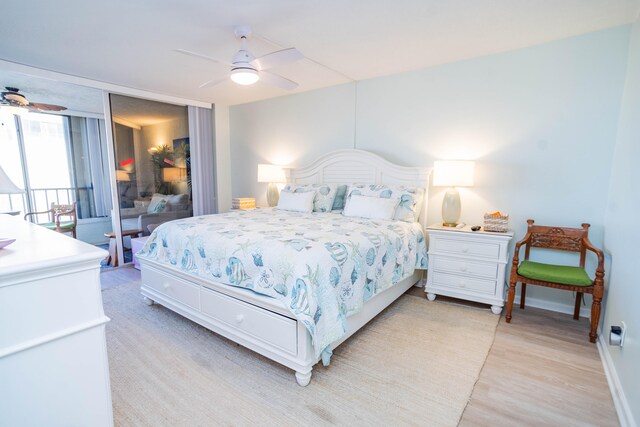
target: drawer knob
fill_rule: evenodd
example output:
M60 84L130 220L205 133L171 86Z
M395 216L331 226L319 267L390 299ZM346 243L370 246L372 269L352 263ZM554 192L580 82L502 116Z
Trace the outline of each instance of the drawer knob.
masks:
M460 271L465 272L467 271L467 267L465 266L461 266L460 269Z
M464 281L460 281L459 284L459 285L461 288L465 288L466 286Z
M244 315L240 314L236 315L235 319L237 323L242 323L244 319Z
M461 252L463 253L467 253L469 249L467 248L469 247L462 247Z
M166 290L170 288L171 286L171 284L169 283L164 283L163 286L164 289Z

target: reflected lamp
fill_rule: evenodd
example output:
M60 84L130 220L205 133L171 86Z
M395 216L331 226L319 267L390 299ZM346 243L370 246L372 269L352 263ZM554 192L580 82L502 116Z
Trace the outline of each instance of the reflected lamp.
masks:
M116 181L121 182L127 182L131 180L128 172L124 170L116 170Z
M443 199L442 212L443 226L452 227L457 226L461 211L461 203L459 193L456 187L469 187L474 185L474 177L475 163L472 161L435 161L434 168L433 186L449 187Z
M178 182L186 180L186 168L169 167L167 168L162 168L162 174L164 182Z
M267 192L267 201L269 206L273 207L277 205L279 198L279 191L276 184L281 183L285 183L286 181L285 173L283 168L279 166L267 164L258 164L258 183L268 183Z

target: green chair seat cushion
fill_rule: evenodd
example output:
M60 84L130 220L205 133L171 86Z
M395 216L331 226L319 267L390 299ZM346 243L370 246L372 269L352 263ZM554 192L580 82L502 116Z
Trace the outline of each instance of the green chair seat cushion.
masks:
M72 222L61 222L59 227L63 230L70 230L74 228L74 223ZM38 224L48 229L52 230L56 230L56 224L53 222L47 222L49 223L44 223Z
M594 283L582 267L578 267L555 265L534 262L524 260L520 265L518 269L518 274L531 279L562 284L580 286L589 286Z

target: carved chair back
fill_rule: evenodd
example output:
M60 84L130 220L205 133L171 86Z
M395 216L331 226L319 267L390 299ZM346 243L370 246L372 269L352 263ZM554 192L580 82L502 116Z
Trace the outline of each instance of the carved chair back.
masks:
M77 224L77 220L76 205L75 203L69 204L57 204L53 201L51 204L50 216L51 214L51 222L56 222L56 217L60 216L61 217L67 217L75 223L73 224Z
M531 236L530 243L526 245L525 254L525 260L529 260L530 249L533 247L574 252L580 253L580 267L585 268L586 248L585 242L588 241L588 230L591 224L585 223L581 224L583 228L571 228L533 225L534 220L528 220L528 232Z

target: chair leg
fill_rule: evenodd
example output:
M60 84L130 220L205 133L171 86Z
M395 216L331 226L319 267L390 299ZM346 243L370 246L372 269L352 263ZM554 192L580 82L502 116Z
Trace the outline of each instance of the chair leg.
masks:
M524 309L525 307L526 288L526 283L523 282L521 285L520 307L520 309Z
M512 310L515 297L515 292L516 282L510 282L508 291L507 306L506 314L505 318L507 323L510 323L512 316Z
M591 310L591 326L589 336L590 342L595 343L597 339L597 329L599 322L600 313L601 307L601 298L594 296L592 305Z
M580 307L582 300L583 293L581 292L576 292L576 297L574 311L574 317L573 315L574 320L579 320L580 308Z

